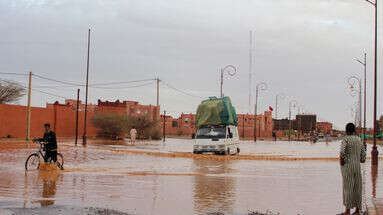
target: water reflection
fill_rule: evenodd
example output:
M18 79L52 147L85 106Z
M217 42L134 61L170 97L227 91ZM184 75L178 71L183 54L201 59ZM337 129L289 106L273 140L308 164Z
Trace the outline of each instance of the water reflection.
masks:
M231 214L233 213L233 205L234 207L236 193L235 192L235 178L228 175L232 172L231 163L230 161L202 160L195 159L193 163L195 167L195 172L198 173L194 178L193 196L194 200L194 211L200 214L205 214L208 212L221 212Z
M42 193L42 197L43 197L40 201L41 208L42 207L44 207L55 204L55 197L57 188L57 184L60 174L61 173L57 170L50 171L48 170L40 170L39 173L38 177L43 186Z
M376 165L371 165L371 173L372 189L372 197L375 198L376 198L377 181L378 175L378 166Z

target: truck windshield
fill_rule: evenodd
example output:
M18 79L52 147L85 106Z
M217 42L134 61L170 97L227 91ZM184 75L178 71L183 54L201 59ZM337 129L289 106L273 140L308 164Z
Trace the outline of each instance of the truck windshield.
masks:
M196 137L198 139L202 139L219 138L225 138L226 136L226 128L224 127L206 127L198 129Z

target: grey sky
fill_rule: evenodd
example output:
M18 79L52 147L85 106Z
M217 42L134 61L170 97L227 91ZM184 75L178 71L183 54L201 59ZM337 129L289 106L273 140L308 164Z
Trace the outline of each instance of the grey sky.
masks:
M352 120L350 108L357 99L350 97L345 83L348 75L362 75L362 66L352 60L362 56L365 49L368 55L368 84L372 84L373 42L373 7L362 0L179 0L175 1L163 0L150 1L128 0L103 1L99 0L1 0L0 5L0 72L26 72L30 70L37 74L57 79L75 82L84 82L86 67L86 36L88 27L92 27L92 40L90 78L91 83L137 80L158 77L176 88L205 97L219 94L219 68L231 64L238 66L238 75L225 79L224 93L232 98L238 112L248 112L248 52L249 30L256 30L256 44L254 74L256 82L267 82L269 89L260 96L260 110L266 110L269 105L275 107L275 94L283 92L288 97L280 103L279 117L287 117L289 99L296 99L306 112L318 113L319 119L333 121L337 127L342 128L345 123ZM99 98L113 100L137 100L145 104L155 104L155 83L140 88L120 89L90 89L90 96L93 103ZM161 107L176 116L180 112L194 112L201 99L187 96L161 85ZM74 99L76 89L65 86L39 89ZM40 106L61 99L34 92L33 105ZM368 85L368 122L372 117L372 85ZM33 86L58 86L58 84L34 78ZM2 76L2 78L18 80L26 84L26 77ZM383 100L379 92L379 109ZM379 82L383 83L380 71ZM19 102L25 105L25 98Z

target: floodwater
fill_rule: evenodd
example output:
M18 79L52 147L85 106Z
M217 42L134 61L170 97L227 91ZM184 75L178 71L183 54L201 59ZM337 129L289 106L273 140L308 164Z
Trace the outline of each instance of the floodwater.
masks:
M250 211L269 211L282 214L334 214L342 210L342 185L339 165L337 159L339 148L339 142L324 143L284 142L259 141L255 144L250 141L241 142L241 156L192 155L192 140L169 139L165 142L139 142L134 146L127 144L89 144L85 147L80 146L76 147L70 142L60 143L59 148L65 159L65 170L24 171L24 163L27 155L36 150L32 147L0 148L0 207L45 207L51 205L87 206L110 208L133 214L205 214L216 212L227 214L246 214ZM368 158L365 167L365 192L367 197L383 197L380 186L383 179L383 169L372 169ZM383 152L379 146L379 152Z

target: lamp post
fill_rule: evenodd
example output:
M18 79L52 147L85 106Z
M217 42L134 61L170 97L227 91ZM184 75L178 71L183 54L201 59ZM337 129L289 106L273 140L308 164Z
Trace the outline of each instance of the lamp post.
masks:
M220 86L220 96L222 99L223 95L223 80L225 71L227 71L227 74L231 76L234 76L236 74L237 70L235 66L231 65L228 65L226 66L222 68L221 67L220 73L221 77Z
M290 142L291 138L291 110L292 106L294 109L298 104L299 103L295 100L293 100L289 102L289 128L288 139Z
M378 165L378 156L379 152L378 152L376 144L377 126L377 18L378 18L377 14L377 10L378 6L377 3L378 1L373 2L370 0L364 0L374 6L375 10L375 14L374 15L375 20L374 45L374 101L373 122L373 147L371 153L372 158L371 160L371 164L374 165Z
M361 79L356 76L350 76L347 81L350 87L351 93L350 91L351 96L355 96L355 93L357 93L359 94L358 103L358 112L357 110L358 116L358 121L357 121L359 129L363 128L362 127L361 118L362 117L361 110L362 107L361 102L361 91L362 93L361 87L362 87L361 83ZM357 90L355 86L357 84L358 86Z
M267 84L263 82L256 84L256 99L254 109L254 114L255 112L254 117L254 142L258 141L257 140L256 135L256 129L257 113L258 99L259 91L262 90L262 91L267 90Z
M363 87L364 87L363 93L364 93L363 97L364 102L363 113L364 117L363 115L363 142L365 146L366 144L366 53L364 53L364 61L358 60L360 59L354 59L358 62L363 65L364 69L364 83Z
M278 103L279 99L284 99L285 97L286 96L282 93L278 94L276 96L275 114L275 119L278 119Z

